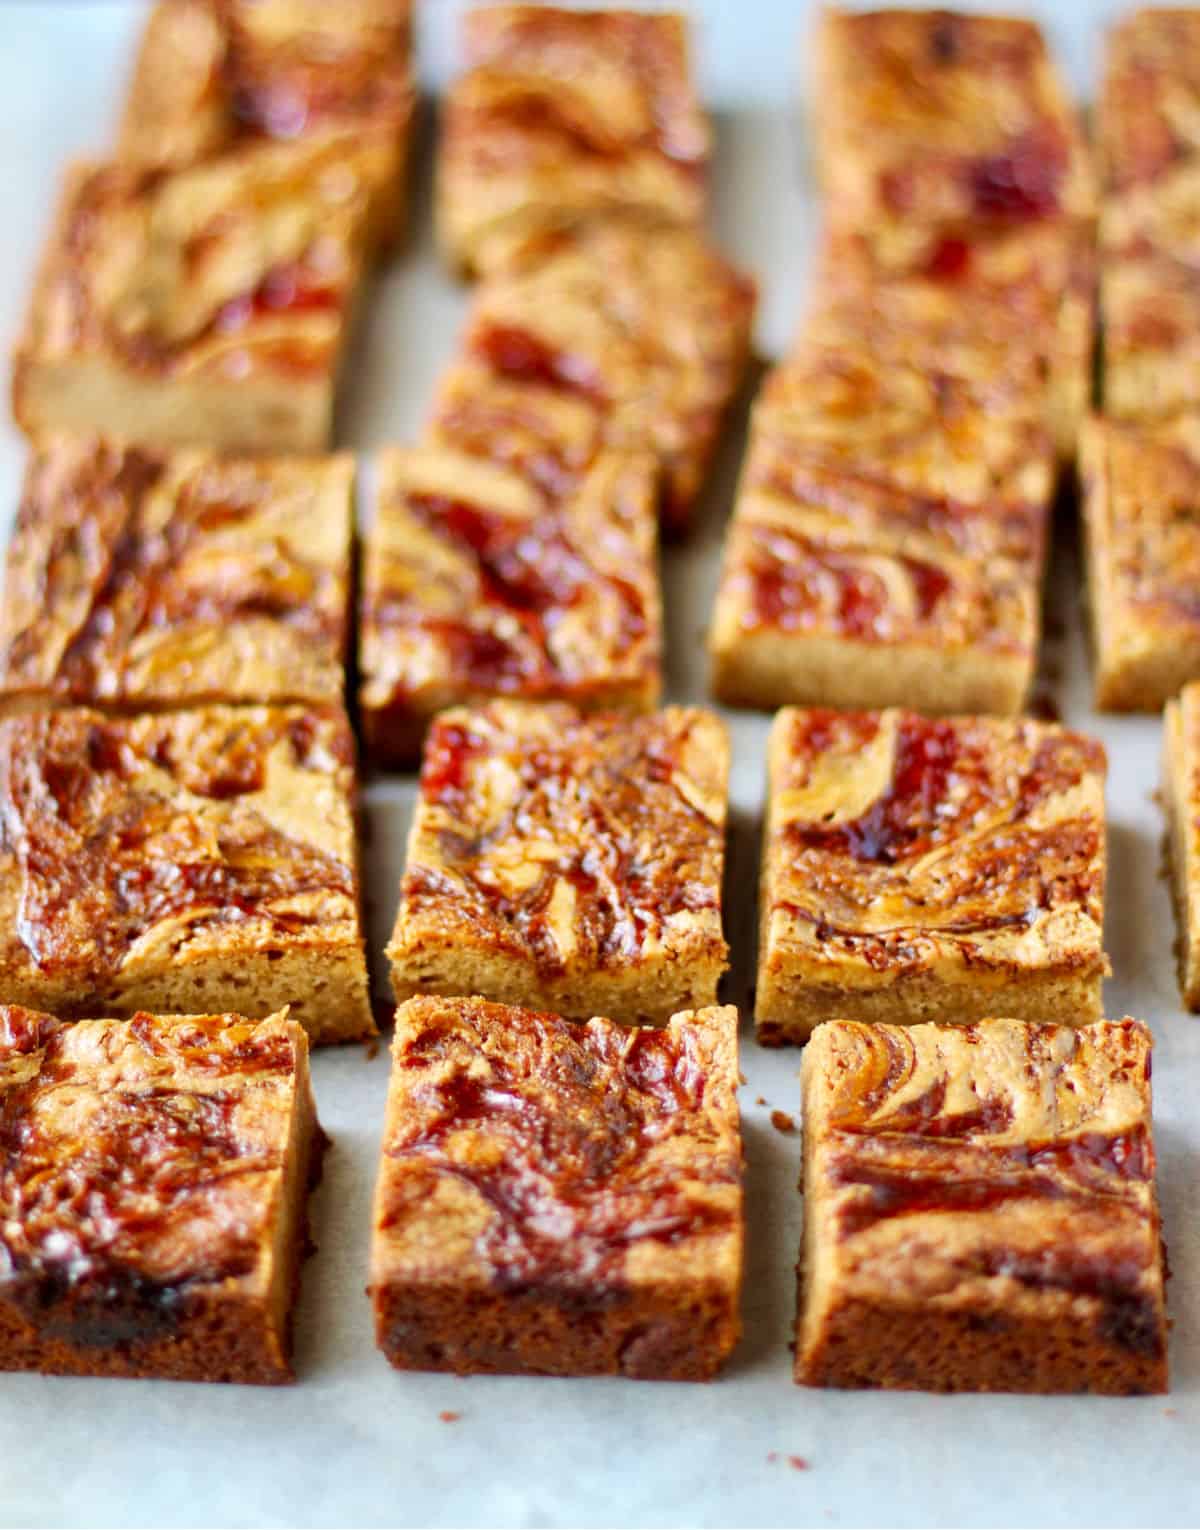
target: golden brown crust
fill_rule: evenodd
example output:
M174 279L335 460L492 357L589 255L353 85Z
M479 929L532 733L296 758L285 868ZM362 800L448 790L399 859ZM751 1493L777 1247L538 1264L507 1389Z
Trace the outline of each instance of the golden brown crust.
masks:
M1143 185L1168 181L1175 172L1200 155L1200 16L1196 10L1143 8L1121 18L1108 34L1104 75L1096 117L1106 188L1118 193Z
M1088 423L1082 458L1083 501L1096 672L1096 701L1105 710L1157 711L1190 680L1200 678L1200 532L1195 519L1200 496L1200 419L1189 414L1154 423L1134 424L1094 419Z
M149 997L169 996L178 1012L237 997L243 1012L262 1015L276 1006L280 985L290 984L293 1013L316 1039L348 1039L372 1032L360 922L353 820L354 745L345 714L293 708L214 708L116 720L80 709L0 720L0 911L0 981L11 998L69 1016L149 1009Z
M644 711L656 705L661 683L661 615L656 566L655 466L651 458L601 450L561 498L502 461L487 461L442 446L385 452L380 459L377 514L367 542L364 571L360 697L369 746L380 762L407 763L417 756L428 719L447 705L495 696L567 700L586 708L627 707Z
M829 7L824 13L817 38L820 152L830 220L841 227L864 228L891 219L912 224L972 220L1022 224L1060 216L1088 218L1095 214L1094 186L1081 126L1051 63L1040 28L1026 20L938 11L884 11L852 13Z
M1043 507L1049 502L1054 482L1054 452L1047 428L1043 383L1036 361L1014 351L999 372L984 364L969 372L934 363L921 347L921 336L915 328L895 336L847 334L839 345L805 334L786 361L769 374L756 406L755 425L800 461L882 482L913 494L971 505L995 502Z
M429 733L395 931L388 949L396 995L474 991L505 1002L531 1002L580 1019L602 1010L619 1021L664 1023L681 1008L712 1004L727 955L720 913L730 744L715 715L695 708L671 708L648 717L582 716L569 707L494 703L476 710L443 712Z
M905 453L900 432L854 461L849 425L829 442L794 439L791 421L772 406L770 390L756 420L726 546L710 641L717 694L735 704L775 706L794 701L872 707L903 698L931 711L1019 711L1033 679L1039 628L1038 584L1042 566L1047 513L1042 504L994 503L986 465L959 448L953 433L918 431ZM939 484L977 495L978 503L939 494ZM913 487L897 487L894 474L908 474Z
M804 1054L805 1255L796 1351L796 1380L814 1385L952 1390L1159 1392L1167 1385L1164 1274L1150 1111L1150 1034L1142 1024L1128 1019L1081 1028L994 1019L966 1027L829 1024L818 1029Z
M437 222L443 247L454 264L470 269L488 265L490 242L561 229L600 214L621 213L651 224L699 224L705 212L710 132L698 103L689 65L686 21L679 15L577 10L516 4L485 6L468 13L464 30L465 73L451 88L443 110Z
M123 162L156 169L181 169L246 142L269 140L288 142L339 133L373 141L380 153L373 195L379 215L393 226L397 220L415 103L411 66L411 0L234 0L159 0L148 19L123 115L115 154Z
M836 1012L851 1018L917 1018L905 1011L909 988L920 990L925 1018L972 1020L985 1013L996 992L1026 994L1026 1006L1046 999L1041 983L1078 985L1074 1008L1063 1002L1060 1019L1076 1025L1096 1018L1106 961L1101 947L1105 867L1103 788L1106 758L1099 742L1049 724L976 718L933 720L911 712L855 713L785 709L773 725L763 872L757 1010L761 1040L799 1040L830 1011L824 995L837 992Z
M678 530L686 524L716 444L722 422L746 368L755 300L754 285L689 229L662 230L650 238L637 225L611 221L572 232L529 239L508 252L505 272L485 282L475 300L464 343L469 365L455 373L433 415L434 438L471 450L483 427L496 439L487 454L511 460L509 415L516 410L518 433L531 413L546 419L545 438L562 432L573 445L580 433L574 414L583 408L598 414L598 439L613 449L653 452L663 467L662 507L665 526ZM557 395L565 395L576 411L561 405ZM526 390L514 402L513 389Z
M114 710L153 709L215 701L340 703L347 629L353 458L236 461L192 450L168 454L75 436L44 442L29 464L7 563L0 619L0 709L83 703Z
M251 147L172 175L109 164L78 165L68 178L56 223L44 257L15 362L13 394L15 415L26 432L93 430L120 438L258 450L319 450L328 440L332 392L364 263L368 187L375 150L348 140Z
M835 230L826 236L819 260L814 300L805 324L804 343L840 347L850 341L882 353L922 359L930 370L979 378L1013 374L1030 378L1030 403L1048 389L1046 408L1061 459L1070 459L1091 388L1095 293L1094 229L1084 223L1056 221L1031 226L884 224L870 230Z
M319 1139L307 1075L307 1045L303 1031L280 1013L257 1023L226 1015L62 1023L34 1010L0 1007L0 1368L266 1382L291 1380L289 1310L302 1250L304 1189Z
M742 1259L742 1157L737 1108L736 1012L730 1008L677 1014L665 1030L631 1031L597 1018L578 1026L553 1015L468 999L418 998L399 1009L381 1170L376 1192L371 1281L379 1345L400 1368L576 1374L609 1373L651 1379L708 1379L736 1343Z

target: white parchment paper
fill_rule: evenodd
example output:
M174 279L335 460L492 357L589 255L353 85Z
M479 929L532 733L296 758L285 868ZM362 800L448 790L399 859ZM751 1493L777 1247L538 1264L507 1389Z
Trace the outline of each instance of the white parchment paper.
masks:
M369 1203L387 1078L386 1051L326 1050L314 1059L320 1113L336 1144L313 1209L320 1252L308 1266L298 1321L298 1386L271 1390L0 1375L0 1523L7 1525L379 1525L1186 1524L1200 1519L1194 1440L1200 1423L1200 1192L1200 1019L1187 1018L1176 997L1169 898L1159 876L1158 721L1097 718L1090 714L1073 530L1059 536L1048 606L1070 637L1048 642L1047 682L1070 723L1094 728L1110 749L1109 1014L1135 1013L1153 1025L1161 1178L1171 1262L1173 1395L1143 1400L947 1397L806 1392L791 1385L789 1350L800 1217L797 1139L771 1127L772 1109L796 1113L798 1053L760 1051L744 1032L742 1105L748 1158L749 1256L744 1307L746 1337L725 1378L713 1386L397 1375L373 1349L365 1290ZM816 212L806 168L799 83L810 0L712 0L696 7L707 93L718 114L717 226L722 243L763 280L759 344L766 355L784 345L803 299ZM7 0L0 7L0 338L14 335L64 160L104 150L142 9L124 0ZM361 449L412 435L453 342L463 297L440 273L429 246L428 155L414 191L414 240L381 279L350 371L341 441ZM665 556L672 700L705 700L704 637L741 438L735 430L693 541ZM730 713L735 745L733 887L728 919L738 958L728 994L746 1009L766 719ZM401 778L369 788L369 876L373 944L382 948L393 913L413 784ZM1093 89L1099 31L1112 6L1064 2L1037 7L1078 90ZM422 73L436 87L451 68L455 2L423 0ZM14 510L24 449L8 423L0 425L0 534Z

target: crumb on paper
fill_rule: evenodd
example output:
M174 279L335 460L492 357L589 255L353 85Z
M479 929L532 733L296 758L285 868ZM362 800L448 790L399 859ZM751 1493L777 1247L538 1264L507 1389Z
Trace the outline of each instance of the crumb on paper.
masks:
M378 1038L372 1038L366 1042L364 1047L365 1061L371 1062L379 1055L380 1045Z
M438 1416L440 1421L444 1423L454 1423L459 1421L462 1416L460 1412L449 1410L442 1410Z
M810 1469L810 1463L807 1458L796 1454L788 1454L785 1459L792 1470L803 1471ZM780 1451L769 1451L766 1460L771 1464L777 1463L780 1459Z
M1173 1407L1168 1407L1163 1409L1163 1416L1169 1418L1175 1418L1178 1414L1178 1410Z
M769 1102L762 1095L756 1096L755 1104L759 1106L765 1106Z
M781 1110L773 1110L771 1114L771 1125L782 1134L793 1134L796 1130L796 1122L791 1115Z

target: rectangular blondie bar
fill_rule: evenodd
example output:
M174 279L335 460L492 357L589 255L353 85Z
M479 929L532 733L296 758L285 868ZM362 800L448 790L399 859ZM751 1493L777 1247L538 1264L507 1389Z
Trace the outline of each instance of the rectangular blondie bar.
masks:
M1167 1390L1167 1345L1162 1248L1151 1118L1150 1033L1137 1021L1100 1022L1081 1027L986 1018L969 1026L822 1024L803 1058L805 1233L795 1361L796 1381L811 1385L960 1391L1150 1393Z
M816 71L818 150L830 222L859 230L891 220L909 224L972 220L1025 224L1056 217L1091 218L1095 212L1095 188L1081 123L1054 68L1040 28L1030 20L938 10L847 11L832 6L824 11L817 36Z
M662 466L661 506L665 529L685 529L718 441L720 429L746 369L755 302L755 285L725 260L694 229L663 229L651 236L632 223L610 220L567 233L526 239L520 255L512 251L505 270L483 282L473 304L464 347L474 389L481 395L472 411L465 369L456 370L447 401L435 409L434 434L454 446L461 443L456 426L465 410L471 423L489 405L503 441L503 416L517 384L535 395L524 408L536 408L538 399L558 393L596 413L598 439L612 449L652 452ZM574 438L573 423L568 417L563 427Z
M171 173L112 164L79 164L68 175L15 356L12 399L16 422L32 437L58 431L95 433L157 446L195 445L223 451L314 452L330 444L335 386L365 266L369 194L377 151L369 144L344 140L245 145L211 161Z
M687 22L679 15L618 10L589 11L528 4L487 5L468 12L462 32L466 71L451 87L443 107L436 208L440 242L448 259L458 268L476 272L489 266L496 242L567 228L587 219L619 213L652 226L701 223L706 212L710 130L698 100L689 58Z
M360 914L354 818L354 741L341 710L216 707L115 719L82 708L0 719L0 991L6 999L66 1017L219 1011L261 1017L287 1005L315 1042L356 1039L373 1033Z
M1156 712L1189 681L1200 678L1200 601L1197 596L1200 560L1200 415L1184 414L1169 419L1141 424L1095 418L1087 423L1081 454L1082 499L1095 672L1095 703L1104 710Z
M348 619L354 462L351 457L229 459L198 450L157 451L88 437L56 437L45 440L29 462L12 541L8 548L0 613L0 713L77 703L126 712L225 702L340 704L343 698Z
M337 136L373 144L372 220L384 236L395 236L403 220L404 184L416 99L411 63L412 0L157 0L147 21L123 111L116 148L119 160L149 168L178 170L246 141L265 140L287 142Z
M503 1002L530 1005L581 1019L600 1012L618 1021L664 1023L678 1010L714 1005L727 957L721 910L729 746L724 726L702 709L673 707L648 716L582 715L564 704L532 706L500 701L476 709L442 712L429 733L395 929L388 950L396 996L476 993Z
M237 1015L153 1016L65 1024L41 1012L0 1006L0 1370L273 1384L291 1380L291 1322L306 1239L306 1198L320 1165L323 1140L314 1109L304 1031L282 1013L254 1022Z
M377 1342L397 1369L566 1375L614 1374L638 1379L705 1380L715 1375L738 1339L743 1252L742 1154L737 1103L736 1012L730 1008L681 1013L665 1029L629 1030L598 1018L576 1025L555 1015L470 999L415 998L398 1010L381 1167L376 1191L371 1275Z
M417 759L429 720L446 706L500 696L531 700L566 700L584 708L650 710L658 701L661 684L662 619L657 569L656 467L653 458L601 450L552 486L523 460L515 466L498 452L490 459L436 445L384 452L379 460L377 504L364 559L360 664L363 677L360 700L369 752L382 764L406 765ZM527 436L519 430L515 437L517 456L524 455Z
M998 1012L1028 1020L1051 1012L1064 1024L1082 1024L1100 1017L1101 981L1108 969L1101 942L1105 876L1104 749L1091 737L1027 719L931 718L899 709L874 713L785 709L772 728L761 893L756 1020L760 1042L803 1042L816 1024L831 1017L901 1024L930 1020L972 1021Z

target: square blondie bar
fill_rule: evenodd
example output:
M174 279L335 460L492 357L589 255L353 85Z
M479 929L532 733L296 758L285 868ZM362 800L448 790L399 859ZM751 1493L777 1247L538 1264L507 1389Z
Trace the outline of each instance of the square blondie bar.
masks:
M671 708L648 716L582 715L568 706L495 702L475 710L456 709L440 714L429 734L396 925L388 951L395 995L478 993L495 1000L544 1008L581 1020L600 1012L618 1021L664 1023L679 1009L713 1006L727 961L721 907L729 752L727 733L715 715L698 708Z
M1163 800L1167 826L1167 849L1177 922L1177 947L1180 987L1185 1005L1192 1011L1200 1011L1200 683L1189 684L1176 699L1167 702L1164 715Z
M889 219L910 224L971 220L1024 224L1055 217L1091 218L1095 213L1095 188L1081 123L1052 64L1041 29L1031 20L940 11L889 10L854 13L831 7L823 12L816 43L818 153L830 222L839 227L872 228Z
M662 465L662 517L665 528L677 531L686 527L715 449L722 424L746 369L755 303L755 286L691 229L662 229L649 239L644 229L626 222L610 221L571 232L526 240L520 255L511 251L506 270L483 283L475 299L463 347L480 397L475 408L501 417L516 384L541 394L563 394L597 412L599 440L613 449L652 452ZM455 445L468 384L461 368L448 385L448 400L435 408L434 435Z
M759 1040L766 1044L803 1043L819 1021L835 1018L907 1024L925 1020L973 1021L999 1012L1028 1020L1052 1012L1065 1023L1083 1024L1100 1016L1101 982L1108 969L1101 942L1105 873L1104 749L1092 738L1028 719L932 718L901 710L872 713L785 709L772 727L761 892L756 1018Z
M195 450L155 451L83 436L44 440L28 465L13 538L8 548L0 613L0 713L79 703L116 711L152 710L217 702L341 704L347 644L354 462L348 455L317 459L230 459Z
M931 712L1019 712L1025 703L1035 672L1040 626L1039 590L1047 526L1044 504L989 504L980 460L939 462L936 441L926 462L918 449L905 458L872 451L866 460L880 462L879 476L851 461L849 432L845 439L845 465L822 466L819 456L762 413L758 414L726 543L709 642L714 693L729 704L770 708L794 702L868 708L903 702ZM982 501L889 485L886 474L903 471L911 462L911 481L982 493Z
M742 1152L738 1117L736 1013L731 1007L679 1014L666 1029L629 1030L598 1018L576 1025L557 1016L470 999L416 998L398 1010L380 1174L376 1191L371 1276L377 1343L399 1369L565 1375L617 1374L638 1379L705 1380L715 1375L738 1339L743 1252Z
M1167 1390L1165 1280L1151 1118L1150 1033L1137 1021L1101 1022L1082 1027L989 1018L970 1026L825 1024L816 1031L803 1058L805 1230L795 1380L811 1385L959 1391L1153 1393Z
M306 1197L319 1168L323 1140L314 1109L304 1031L281 1013L254 1023L236 1015L166 1017L138 1014L131 1021L85 1020L70 1025L26 1008L0 1006L0 1371L275 1384L291 1380L291 1321L306 1241Z
M382 453L379 461L375 521L367 536L363 577L360 703L369 752L381 764L408 765L418 758L427 723L446 706L501 696L535 700L566 700L589 709L626 708L645 711L657 704L661 686L662 617L657 568L656 466L652 458L600 450L552 490L525 468L437 445Z
M101 434L157 446L194 445L222 451L315 452L330 444L335 385L362 279L375 148L345 140L251 145L174 174L111 164L80 164L69 173L15 354L12 409L21 428L34 437L58 431Z
M286 1005L315 1041L350 1040L373 1033L360 916L354 820L354 742L344 713L301 708L208 708L117 719L79 708L0 719L0 991L8 1000L66 1017L219 1011L262 1017Z
M403 186L414 115L415 91L411 67L412 0L157 0L145 27L119 129L115 156L124 162L157 169L181 169L244 142L264 139L285 142L340 134L375 146L373 216L383 233L394 236L402 220Z
M443 107L436 204L439 240L452 265L469 272L488 268L494 240L503 248L511 238L571 227L587 219L621 213L651 226L701 223L706 212L711 134L691 74L686 20L679 15L622 10L582 11L527 3L483 6L467 13L462 34L466 71L451 87Z
M1093 419L1086 426L1081 457L1085 543L1094 655L1096 704L1103 710L1156 712L1183 686L1200 675L1200 415L1185 414L1155 423L1139 424Z

